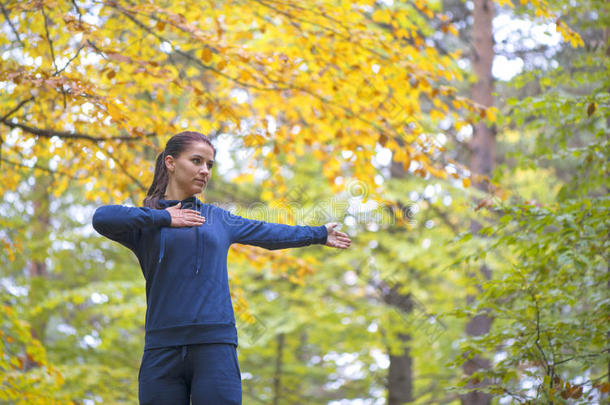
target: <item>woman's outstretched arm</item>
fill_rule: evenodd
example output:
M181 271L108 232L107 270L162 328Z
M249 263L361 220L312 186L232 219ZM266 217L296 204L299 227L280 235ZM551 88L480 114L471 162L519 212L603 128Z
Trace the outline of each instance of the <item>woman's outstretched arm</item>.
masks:
M228 227L231 239L231 243L238 243L258 246L271 250L305 246L313 244L322 244L333 247L345 248L349 246L349 239L346 234L335 230L338 224L334 223L318 226L310 226L288 225L249 219L226 212L224 219L225 223Z

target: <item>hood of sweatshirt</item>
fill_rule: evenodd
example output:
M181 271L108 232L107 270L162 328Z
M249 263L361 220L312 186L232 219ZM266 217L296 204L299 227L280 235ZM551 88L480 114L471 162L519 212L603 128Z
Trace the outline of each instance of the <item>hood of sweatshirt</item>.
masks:
M181 209L193 209L198 210L203 204L196 196L191 196L187 198L182 200L170 200L160 199L158 202L162 209L175 205L182 202Z
M173 206L179 203L181 203L180 209L191 209L200 212L203 204L196 196L191 196L182 200L170 200L160 199L158 203L162 209ZM200 240L200 236L201 232L197 229L195 230L196 238L196 258L194 268L195 275L198 275L200 271L202 259L202 250ZM165 250L165 228L161 228L160 241L159 265L162 262Z

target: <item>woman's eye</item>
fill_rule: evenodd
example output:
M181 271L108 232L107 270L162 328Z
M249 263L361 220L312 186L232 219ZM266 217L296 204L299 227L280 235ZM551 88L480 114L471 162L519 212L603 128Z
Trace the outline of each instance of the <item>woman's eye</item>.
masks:
M199 164L200 160L198 159L193 159L193 161L195 164Z

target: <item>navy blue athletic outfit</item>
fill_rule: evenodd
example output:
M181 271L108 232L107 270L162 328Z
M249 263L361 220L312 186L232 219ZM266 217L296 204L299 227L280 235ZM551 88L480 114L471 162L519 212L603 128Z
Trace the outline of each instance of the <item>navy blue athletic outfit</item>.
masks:
M235 321L228 283L227 260L228 249L232 243L255 245L271 250L326 243L327 231L325 226L293 226L248 219L235 215L217 206L202 203L193 196L181 201L181 208L198 210L205 219L204 225L191 227L170 227L171 215L165 208L178 204L179 200L160 200L161 209L108 205L97 208L93 216L93 228L101 234L120 243L134 252L138 259L146 282L147 308L145 326L145 344L139 376L139 396L141 404L189 404L189 397L194 405L209 405L241 404L241 382L236 350L238 343Z

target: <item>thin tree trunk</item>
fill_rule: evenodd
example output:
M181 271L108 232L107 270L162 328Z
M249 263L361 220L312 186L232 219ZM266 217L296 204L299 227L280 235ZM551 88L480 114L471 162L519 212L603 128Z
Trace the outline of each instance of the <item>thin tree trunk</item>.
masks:
M50 226L50 198L49 191L51 188L52 178L44 174L40 174L35 178L35 182L31 194L31 199L34 210L33 215L31 240L30 244L34 246L38 246L41 250L46 248L48 239L48 235ZM43 251L31 252L35 258L31 259L28 264L28 275L30 279L30 290L28 294L29 298L33 305L41 299L46 293L44 290L44 281L48 276L48 270L45 262L46 256ZM33 337L42 341L44 338L44 332L47 322L47 316L31 319L31 332ZM37 366L27 357L24 367L28 369Z
M492 0L474 0L472 37L474 50L472 57L473 70L477 78L472 90L473 101L485 107L493 106L493 88L492 65L494 56L493 43L492 22L494 15L494 8ZM472 154L470 164L471 171L475 174L490 176L493 169L495 157L495 132L482 120L475 125L471 144ZM491 327L492 319L484 314L473 317L466 326L466 332L468 336L478 336L488 333ZM461 397L462 405L489 405L491 401L491 395L478 391L473 391ZM466 361L463 367L465 373L470 376L480 369L487 369L491 366L489 360L478 355ZM479 270L484 279L491 279L491 269L484 263ZM475 235L482 226L473 220L469 230ZM487 381L478 381L470 384L469 388L478 388L487 385ZM481 190L486 190L486 185L484 181L475 181L474 186ZM476 296L469 295L466 302L469 306L476 300ZM470 274L474 278L477 274Z
M610 28L606 27L604 31L604 42L606 45L606 56L610 56ZM610 384L610 360L608 360L608 384ZM606 117L606 127L610 127L610 117ZM606 333L606 337L610 346L610 331ZM610 274L610 265L606 267L606 271ZM610 292L610 279L608 279L608 289ZM607 393L604 395L606 398L610 396L610 393ZM606 189L606 193L609 191Z
M281 384L282 362L284 345L285 341L285 337L284 333L279 333L276 339L277 343L277 350L276 363L274 377L274 392L273 405L278 405L280 400L281 392Z
M397 335L401 341L401 346L404 351L400 354L394 355L390 353L389 356L390 362L388 380L388 405L400 405L413 401L413 361L408 344L411 339L410 334L401 334ZM384 298L387 304L394 306L403 313L410 314L413 309L413 302L410 294L403 295L399 291L399 286L395 285L390 288L389 292Z
M413 401L413 360L410 352L409 345L412 337L408 334L399 334L398 337L401 342L401 346L404 350L400 355L394 355L388 352L390 362L387 381L388 399L388 405L398 405ZM413 302L410 294L405 295L400 293L400 284L390 285L388 293L384 295L384 301L389 305L396 307L399 311L407 316L413 311ZM402 178L408 174L404 169L402 163L393 161L391 165L391 176L397 178ZM398 139L399 143L404 146L404 140Z

